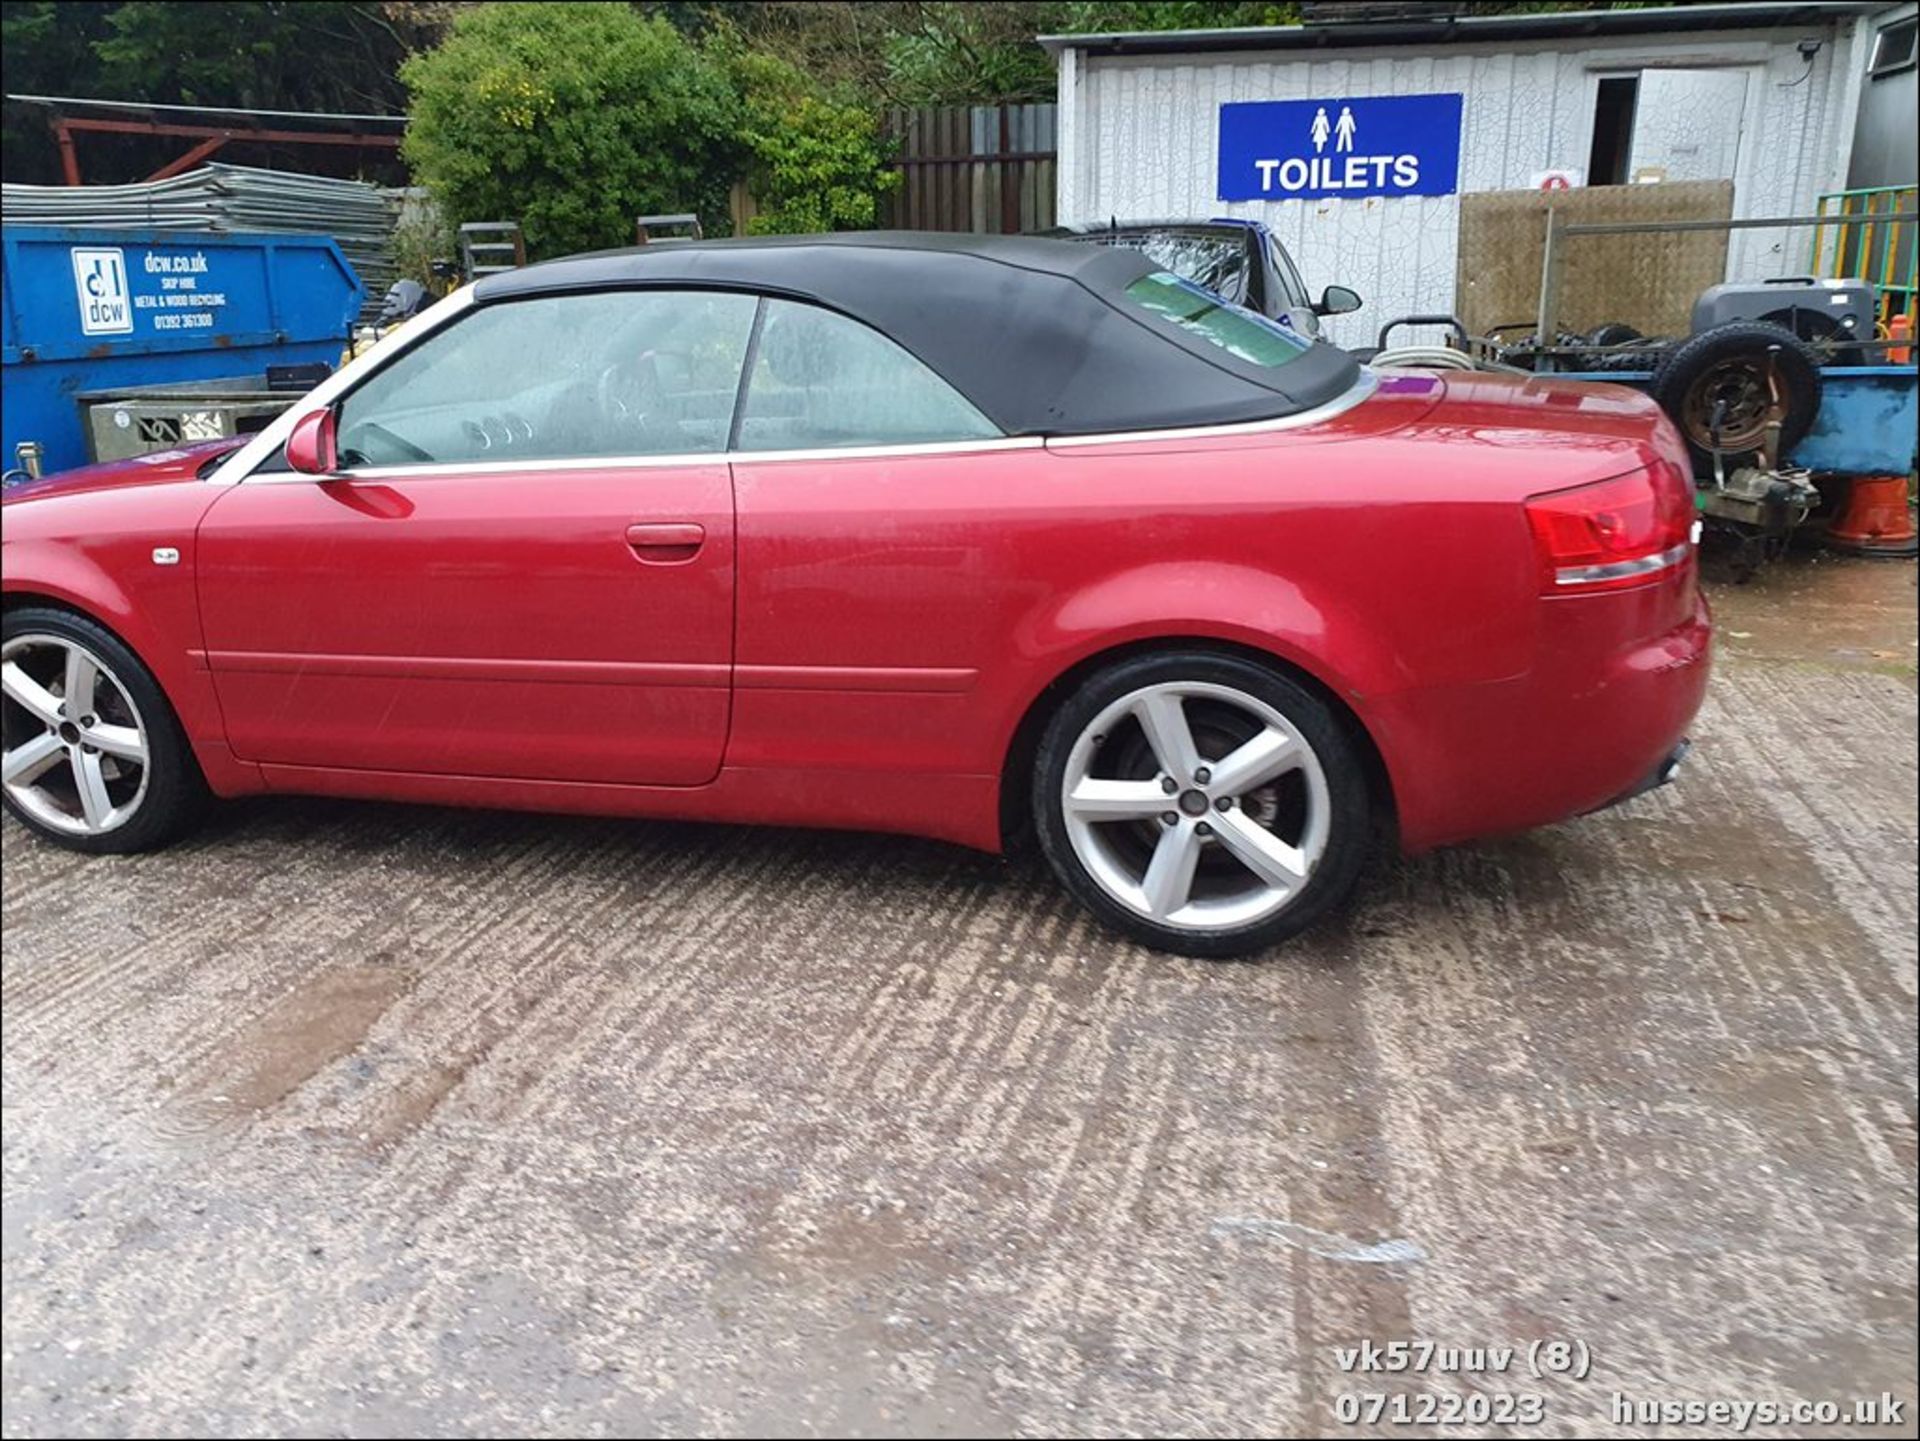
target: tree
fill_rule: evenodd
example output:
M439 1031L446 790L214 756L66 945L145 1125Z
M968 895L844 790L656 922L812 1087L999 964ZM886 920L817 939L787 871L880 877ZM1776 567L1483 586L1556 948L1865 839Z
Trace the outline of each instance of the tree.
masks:
M751 233L807 233L872 227L877 219L879 194L897 182L898 177L888 166L875 112L847 94L831 92L779 57L738 47L737 42L722 38L714 44L724 52L743 101L740 137L749 155L746 181L759 210L747 226Z
M344 0L236 0L232 3L75 3L69 0L4 0L0 7L5 92L266 109L398 113L404 97L396 72L408 50L430 39L446 21L446 6ZM5 116L4 163L7 180L46 183L57 179L58 164L41 109L9 103ZM178 138L92 136L86 145L89 179L131 181L185 149ZM309 151L287 151L288 160L304 169L320 158ZM273 152L254 144L245 152L251 164L272 158Z
M459 13L442 45L407 60L400 73L413 99L403 156L453 220L519 219L531 253L550 255L631 242L635 215L694 210L709 227L725 233L727 190L741 160L739 99L723 67L667 22L619 4L558 2L491 4Z
M1299 19L1298 5L1252 0L1224 3L1203 0L995 0L991 3L969 3L965 0L924 0L907 6L887 48L890 91L906 104L928 104L1044 101L1055 97L1055 62L1034 40L1038 34L1237 27L1292 23Z
M120 4L108 16L109 33L95 43L102 93L172 103L344 112L387 111L400 99L393 74L407 51L406 41L374 5L335 0L206 3L202 0L173 0L163 4Z
M1052 99L1056 89L1053 60L1035 42L1036 35L1264 26L1299 23L1302 6L1289 0L643 0L643 7L697 36L725 23L737 26L749 46L777 54L825 83L849 85L873 105L971 104ZM1460 9L1475 14L1633 7L1637 0L1512 0L1508 3L1465 0Z
M6 94L68 94L76 76L82 85L97 66L91 44L104 30L113 6L103 3L57 3L53 0L8 0L0 6L0 82ZM40 108L6 101L0 139L5 178L9 182L48 183L57 177L57 158Z
M1298 20L1298 5L1255 0L924 0L650 0L644 7L696 35L727 24L736 27L750 47L779 55L829 85L846 85L876 105L983 103L1050 99L1055 85L1053 61L1034 41L1037 34L1278 24Z

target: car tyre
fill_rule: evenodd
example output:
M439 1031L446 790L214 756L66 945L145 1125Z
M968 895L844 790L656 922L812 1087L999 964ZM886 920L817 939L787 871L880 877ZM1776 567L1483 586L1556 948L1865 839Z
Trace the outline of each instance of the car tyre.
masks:
M116 635L88 617L64 609L26 605L6 610L0 629L0 797L7 811L38 836L66 848L87 853L132 853L165 844L199 816L208 797L206 783L172 707L146 666ZM88 704L69 708L69 694L83 688Z
M1193 957L1225 959L1254 955L1307 928L1350 893L1373 850L1376 832L1368 778L1356 740L1328 702L1276 668L1239 656L1195 650L1139 655L1098 672L1073 691L1050 718L1036 753L1032 792L1033 823L1041 848L1063 885L1107 926L1153 949Z
M1727 402L1720 435L1728 469L1763 445L1770 400L1764 377L1771 352L1784 396L1780 443L1782 457L1808 434L1818 413L1823 387L1819 358L1810 345L1791 330L1765 322L1731 322L1696 334L1671 350L1652 375L1647 391L1673 420L1687 442L1699 472L1712 473L1711 418L1717 401Z

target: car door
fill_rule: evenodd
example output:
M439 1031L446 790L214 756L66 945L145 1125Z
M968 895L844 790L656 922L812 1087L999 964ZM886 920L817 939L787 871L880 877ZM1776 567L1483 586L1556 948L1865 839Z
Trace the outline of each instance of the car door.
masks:
M207 654L233 750L242 759L275 765L632 784L697 785L718 774L729 726L735 546L731 484L724 456L756 302L741 294L632 290L545 295L481 305L392 360L336 402L341 475L327 480L266 468L233 486L208 510L195 548Z
M989 729L975 710L974 680L1012 645L1005 608L1009 596L1032 598L1034 579L1019 568L1018 523L1024 506L1057 507L1060 497L1044 484L1045 451L1038 439L1010 439L952 386L893 340L846 315L797 301L768 298L738 424L733 470L740 518L740 582L731 765L816 771L963 771Z

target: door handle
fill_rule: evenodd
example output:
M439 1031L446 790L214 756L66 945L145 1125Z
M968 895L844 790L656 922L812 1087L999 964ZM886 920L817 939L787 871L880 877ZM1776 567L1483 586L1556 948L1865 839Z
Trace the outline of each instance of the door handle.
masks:
M626 528L625 537L627 543L642 562L650 564L680 564L691 560L697 555L705 540L705 527L696 523L634 523Z

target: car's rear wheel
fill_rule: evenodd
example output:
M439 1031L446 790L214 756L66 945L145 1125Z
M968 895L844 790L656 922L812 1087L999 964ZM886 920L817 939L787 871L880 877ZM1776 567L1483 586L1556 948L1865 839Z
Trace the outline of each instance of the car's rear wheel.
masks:
M1242 658L1196 652L1152 654L1123 662L1088 680L1053 716L1038 751L1033 799L1036 827L1047 858L1068 888L1109 925L1157 949L1218 959L1252 953L1298 932L1348 893L1364 865L1373 830L1366 777L1353 741L1326 703L1278 671Z
M8 810L31 829L57 844L87 852L131 852L160 845L192 817L204 795L204 784L173 712L151 675L127 647L103 627L72 612L34 607L8 611L0 628L0 796Z

